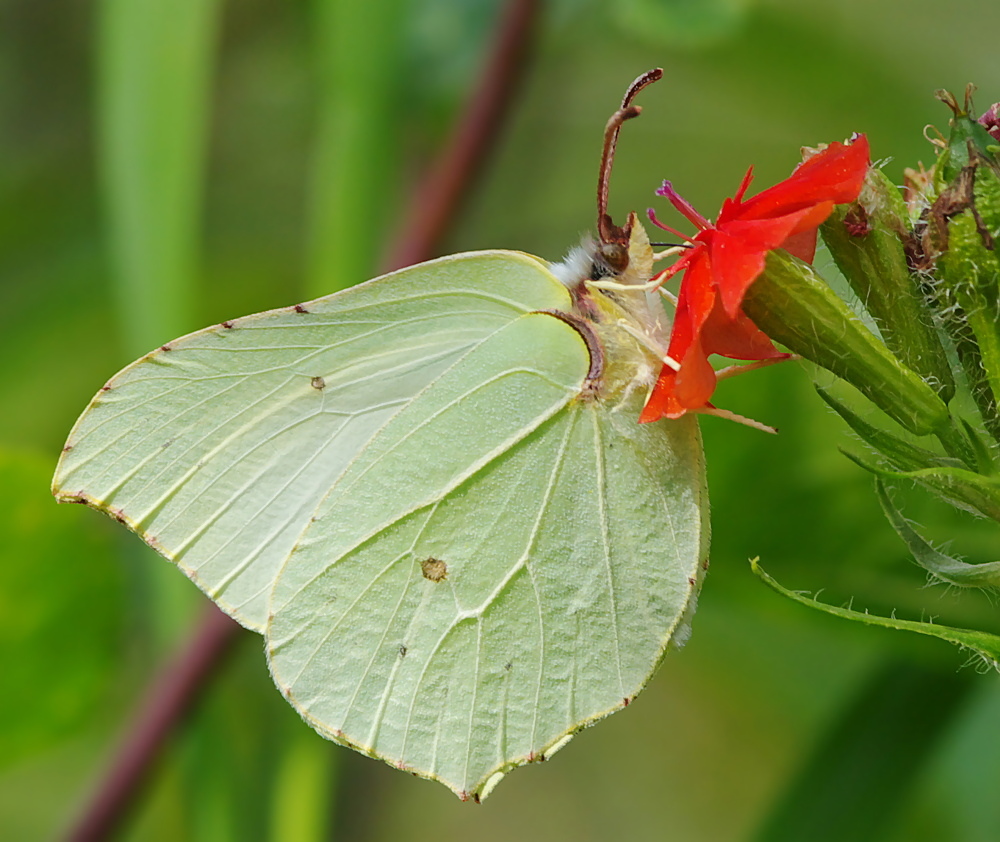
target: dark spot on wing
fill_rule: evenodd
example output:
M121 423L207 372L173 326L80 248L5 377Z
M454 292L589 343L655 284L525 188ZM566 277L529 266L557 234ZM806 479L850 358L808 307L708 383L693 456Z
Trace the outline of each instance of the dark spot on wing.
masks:
M423 577L433 582L437 583L443 581L447 576L448 568L444 561L431 557L420 562Z

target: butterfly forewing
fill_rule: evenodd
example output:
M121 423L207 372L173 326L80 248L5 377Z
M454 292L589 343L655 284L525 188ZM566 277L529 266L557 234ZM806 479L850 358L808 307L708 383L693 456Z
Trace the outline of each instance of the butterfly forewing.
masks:
M425 388L494 333L531 310L568 307L568 295L536 259L512 251L458 255L414 267L302 306L251 316L194 333L156 351L116 375L94 399L70 435L53 484L60 499L83 501L122 520L165 556L177 562L220 606L243 624L261 631L265 622L268 593L279 568L321 500L374 435Z

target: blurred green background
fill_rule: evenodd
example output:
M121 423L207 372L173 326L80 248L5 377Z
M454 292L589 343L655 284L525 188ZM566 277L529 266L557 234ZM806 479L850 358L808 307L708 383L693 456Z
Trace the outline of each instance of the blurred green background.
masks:
M52 502L47 485L64 437L92 394L123 364L174 336L212 322L313 297L376 273L415 184L461 108L488 51L501 4L482 0L399 0L217 3L212 0L0 0L0 657L0 826L4 839L46 839L65 831L100 780L127 714L159 662L185 638L205 600L183 577L105 517ZM298 721L269 683L259 639L247 632L161 765L124 835L129 840L647 839L696 840L996 840L1000 835L1000 681L942 642L849 625L783 600L754 579L746 560L755 555L780 582L870 611L999 631L995 601L929 588L878 510L868 476L836 451L850 437L813 393L808 372L790 364L724 383L716 402L782 429L775 438L710 417L703 422L713 505L713 561L689 645L669 655L651 686L627 711L581 734L552 762L514 772L483 806L459 804L446 790L324 742ZM922 128L948 120L932 91L979 82L981 108L1000 98L996 46L1000 9L972 0L848 0L817 5L784 0L559 0L545 6L524 84L492 157L443 251L509 246L556 259L594 224L593 191L604 123L637 73L662 65L666 79L640 96L645 115L624 128L610 199L614 216L655 203L653 191L665 177L710 217L752 163L761 187L789 174L801 147L864 131L897 182L904 167L934 158ZM996 534L914 494L906 509L933 536L974 560L996 559Z

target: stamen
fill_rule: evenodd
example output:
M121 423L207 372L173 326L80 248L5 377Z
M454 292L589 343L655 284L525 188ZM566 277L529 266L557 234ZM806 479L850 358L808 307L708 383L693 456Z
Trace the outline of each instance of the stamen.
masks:
M752 419L730 412L730 411L709 406L695 411L701 414L711 415L735 422L770 434L777 434L778 430L775 428Z
M680 213L700 230L705 230L711 228L711 224L702 216L685 200L674 190L672 183L668 180L664 180L661 187L655 191L657 195L667 198L671 203Z
M613 291L646 292L656 290L662 282L659 278L655 278L642 284L624 284L612 281L585 281L586 287L590 289Z
M676 308L678 305L678 297L668 290L661 286L658 290L660 294Z
M656 215L654 209L648 207L647 212L647 216L653 224L666 231L688 242L694 242L691 238L670 226L660 221Z
M744 364L736 364L716 370L716 377L718 381L747 372L764 368L772 365L790 360L800 359L799 355L793 354L785 354L780 357L760 360Z
M675 245L662 251L653 254L653 262L659 262L669 257L685 253L692 246L686 245Z

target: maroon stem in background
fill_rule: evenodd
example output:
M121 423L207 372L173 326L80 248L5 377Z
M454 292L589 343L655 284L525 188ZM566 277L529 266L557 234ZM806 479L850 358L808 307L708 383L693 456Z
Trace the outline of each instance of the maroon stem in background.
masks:
M191 710L208 687L222 659L231 649L238 636L239 625L213 605L209 605L190 639L161 667L137 705L132 719L125 728L125 737L96 793L66 838L72 842L95 842L107 839L122 825L147 780L167 741L185 715Z
M443 152L417 191L386 267L397 268L432 258L494 144L524 70L527 56L542 0L509 0L498 28L491 53L468 107L464 109ZM154 677L125 730L123 740L102 782L65 838L71 842L97 842L110 838L133 809L167 742L210 685L224 656L231 650L241 626L211 605L191 637Z
M510 0L497 27L494 44L479 81L451 134L450 139L414 195L401 230L383 268L388 271L404 267L433 257L475 181L498 136L524 72L541 5L540 0Z

